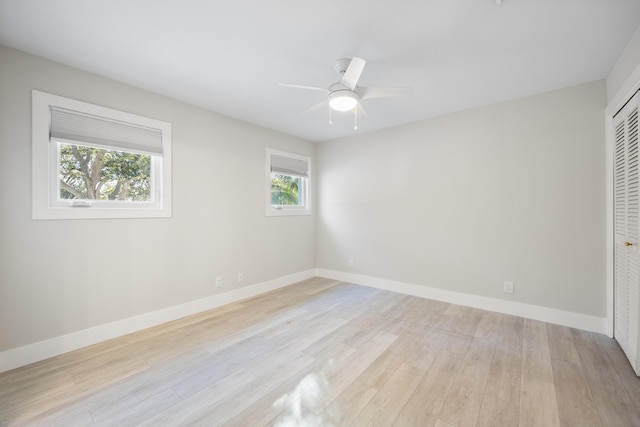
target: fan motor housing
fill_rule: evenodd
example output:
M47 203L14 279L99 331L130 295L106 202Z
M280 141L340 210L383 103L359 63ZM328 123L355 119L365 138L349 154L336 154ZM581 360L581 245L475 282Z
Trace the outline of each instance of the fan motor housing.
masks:
M340 91L345 91L352 92L358 96L359 96L358 88L356 85L356 87L353 91L348 87L345 85L339 82L332 84L328 89L329 92L332 93Z

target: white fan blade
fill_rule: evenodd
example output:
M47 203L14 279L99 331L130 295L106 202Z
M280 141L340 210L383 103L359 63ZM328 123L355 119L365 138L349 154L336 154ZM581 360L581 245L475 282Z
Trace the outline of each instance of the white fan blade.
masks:
M355 112L359 120L360 119L364 119L368 118L368 114L362 105L359 101L355 108Z
M341 82L350 89L354 90L365 66L366 62L364 59L357 57L353 57L347 69L342 77Z
M409 95L410 89L408 88L401 88L379 87L359 87L359 99L366 99L388 97L406 96Z
M303 116L307 115L318 110L326 105L328 105L329 101L327 100L313 106L307 110L301 113L300 115Z
M326 89L317 87L303 85L291 84L283 83L279 83L280 86L295 88L302 89L312 90L321 91L326 93L330 92Z

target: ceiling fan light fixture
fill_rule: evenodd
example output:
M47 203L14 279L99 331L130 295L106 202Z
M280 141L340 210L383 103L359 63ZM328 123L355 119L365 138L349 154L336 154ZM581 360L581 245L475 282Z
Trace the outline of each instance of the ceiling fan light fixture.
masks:
M353 110L356 105L358 101L357 96L354 92L347 90L340 90L331 93L329 103L331 109L338 111L346 111Z

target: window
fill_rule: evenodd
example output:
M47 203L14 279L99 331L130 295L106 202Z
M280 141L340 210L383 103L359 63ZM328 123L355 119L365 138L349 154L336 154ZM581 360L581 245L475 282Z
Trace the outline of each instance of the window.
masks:
M171 124L164 122L98 106L33 90L32 144L33 162L32 215L34 219L114 218L171 217Z
M267 148L266 153L266 214L270 216L291 215L307 215L311 214L309 196L310 158L305 156L280 151Z

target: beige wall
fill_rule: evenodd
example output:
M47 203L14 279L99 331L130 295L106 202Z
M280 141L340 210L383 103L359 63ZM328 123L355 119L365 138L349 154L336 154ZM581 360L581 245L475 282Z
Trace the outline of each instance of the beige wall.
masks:
M245 286L314 268L314 217L266 217L264 213L264 159L266 146L313 156L315 145L55 63L0 46L0 178L3 196L0 200L0 351L6 350L140 314L194 300L239 287L235 279L238 272L244 272ZM43 91L171 122L173 126L173 217L169 219L32 221L31 214L31 89ZM220 288L214 288L215 275L222 275L226 283Z
M319 144L317 150L318 174L317 267L470 294L499 298L605 318L605 160L604 135L605 81L593 83L463 112L386 130ZM504 280L515 281L515 294L508 296L502 289ZM348 259L355 260L355 269L348 270Z

